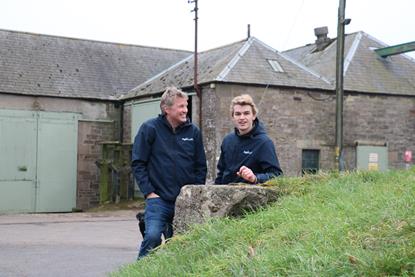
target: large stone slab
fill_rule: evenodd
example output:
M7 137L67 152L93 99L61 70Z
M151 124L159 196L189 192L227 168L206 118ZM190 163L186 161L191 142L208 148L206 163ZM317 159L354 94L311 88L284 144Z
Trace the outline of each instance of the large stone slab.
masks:
M176 201L174 224L175 233L182 233L188 229L189 225L197 223L202 223L211 217L238 217L242 215L247 211L252 211L273 201L276 201L278 197L278 192L271 189L253 185L237 184L230 184L228 185L188 185L183 187Z

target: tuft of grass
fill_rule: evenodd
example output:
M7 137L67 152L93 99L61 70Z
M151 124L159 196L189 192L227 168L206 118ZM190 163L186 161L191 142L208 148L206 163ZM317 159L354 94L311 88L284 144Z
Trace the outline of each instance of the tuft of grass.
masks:
M123 267L111 276L415 276L415 167L408 171L368 172L324 173L297 178L283 178L270 181L265 185L281 191L282 196L279 201L267 207L238 219L213 219L205 224L197 225L186 234L173 237L167 244L163 245L147 257L133 264Z

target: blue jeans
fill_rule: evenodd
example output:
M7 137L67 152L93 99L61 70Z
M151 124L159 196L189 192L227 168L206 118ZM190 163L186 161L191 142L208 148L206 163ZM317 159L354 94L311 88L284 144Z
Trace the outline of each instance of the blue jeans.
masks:
M150 198L145 200L146 204L144 217L145 227L145 234L139 250L138 256L137 260L147 255L149 251L157 247L161 244L161 235L163 234L165 239L171 238L173 235L173 229L172 224L173 222L175 205L174 202L169 202L164 200L160 198Z

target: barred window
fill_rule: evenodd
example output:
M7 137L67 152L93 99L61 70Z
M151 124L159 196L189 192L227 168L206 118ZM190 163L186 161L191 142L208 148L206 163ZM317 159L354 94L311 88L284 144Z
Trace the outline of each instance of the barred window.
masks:
M319 162L320 150L312 149L303 149L302 152L302 174L315 174L318 172L319 168Z

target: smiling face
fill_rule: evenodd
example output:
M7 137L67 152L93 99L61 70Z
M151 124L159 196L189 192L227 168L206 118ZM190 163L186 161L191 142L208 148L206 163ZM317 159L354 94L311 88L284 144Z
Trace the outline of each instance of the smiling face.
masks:
M233 108L233 112L232 119L235 126L238 130L241 135L247 134L251 131L253 127L253 123L256 118L256 115L254 115L252 107L249 105L234 105Z
M187 99L183 97L175 97L174 102L172 106L166 106L164 110L166 115L166 117L172 127L175 128L181 124L186 122L187 119L188 105Z

